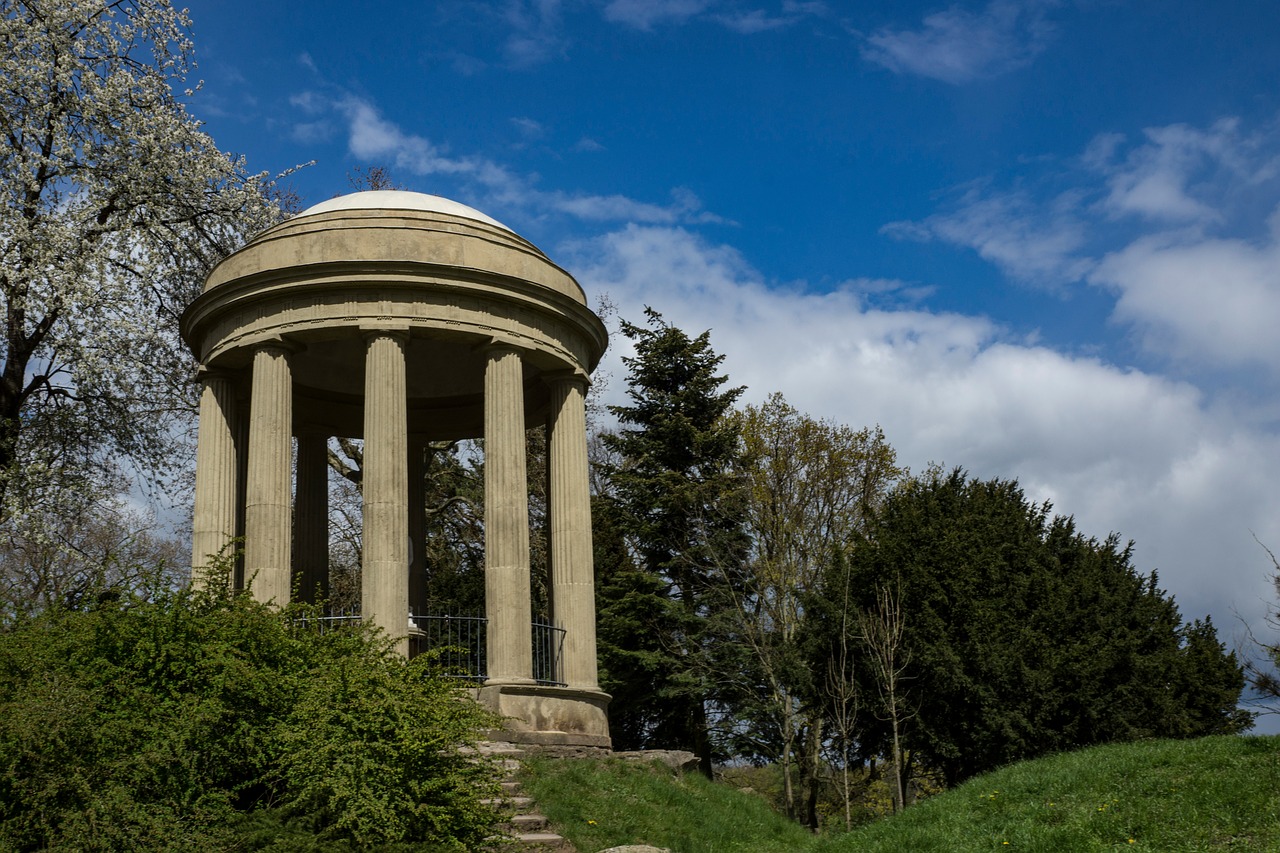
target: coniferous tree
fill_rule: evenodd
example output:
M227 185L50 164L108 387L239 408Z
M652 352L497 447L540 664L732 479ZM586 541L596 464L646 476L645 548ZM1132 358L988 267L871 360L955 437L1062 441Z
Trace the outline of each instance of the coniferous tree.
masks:
M1209 621L1184 626L1176 604L1159 586L1155 574L1143 575L1132 566L1132 549L1114 535L1102 541L1081 535L1070 517L1051 516L1051 506L1029 502L1016 481L970 479L958 469L948 475L936 470L903 484L887 498L867 536L860 539L849 557L859 609L871 611L875 590L887 583L900 583L904 655L911 661L900 679L913 715L900 733L904 749L941 772L948 786L1009 762L1099 743L1157 737L1189 737L1247 729L1251 718L1235 709L1244 680L1234 655L1226 653ZM860 718L862 748L870 755L887 755L892 732L883 715ZM863 696L873 696L881 686L869 666L859 669Z
M634 568L617 569L601 580L601 635L606 689L616 693L610 714L623 731L634 732L638 745L689 748L699 755L705 772L710 772L712 752L708 708L714 698L711 679L715 627L725 609L720 600L722 577L742 560L745 549L742 521L743 490L735 470L739 436L728 414L743 388L724 388L727 378L717 373L723 359L711 349L708 331L694 338L664 321L658 312L646 308L647 327L624 322L621 331L634 342L636 355L626 359L630 405L611 407L621 426L602 440L618 458L608 469L618 526L634 556Z

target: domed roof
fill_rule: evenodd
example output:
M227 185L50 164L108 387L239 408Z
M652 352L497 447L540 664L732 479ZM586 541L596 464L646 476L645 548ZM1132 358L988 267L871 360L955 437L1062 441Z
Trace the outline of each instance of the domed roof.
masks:
M441 196L401 190L374 190L357 192L336 197L312 206L301 212L298 217L348 210L370 209L411 210L437 212L477 220L515 233L513 229L474 208Z

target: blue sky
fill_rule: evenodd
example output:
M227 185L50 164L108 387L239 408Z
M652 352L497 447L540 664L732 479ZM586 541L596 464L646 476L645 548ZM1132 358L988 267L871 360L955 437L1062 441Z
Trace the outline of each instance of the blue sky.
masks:
M191 7L202 88L190 103L220 146L273 173L314 160L289 180L308 205L346 191L355 169L384 165L405 188L457 198L515 228L632 320L647 303L690 332L708 329L731 377L754 402L779 389L800 409L856 426L879 423L913 469L935 460L983 476L1014 477L1100 538L1113 530L1136 540L1139 567L1158 571L1189 617L1212 613L1224 637L1237 638L1243 621L1263 631L1269 561L1252 536L1280 549L1280 88L1280 11L1273 2L1123 2L1119 0L857 3L756 0L452 0L415 4L286 3L281 0L193 0ZM606 400L621 394L623 341L606 360Z

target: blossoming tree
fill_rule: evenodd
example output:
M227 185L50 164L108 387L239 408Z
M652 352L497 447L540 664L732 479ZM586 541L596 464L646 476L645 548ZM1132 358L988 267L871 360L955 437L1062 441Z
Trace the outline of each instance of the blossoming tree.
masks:
M177 317L213 263L279 216L270 181L247 172L242 161L220 151L179 99L193 62L188 18L163 0L0 0L0 308L6 321L0 331L0 524L13 524L105 488L123 459L147 476L164 475L171 465L181 419L189 416L191 363L177 335Z

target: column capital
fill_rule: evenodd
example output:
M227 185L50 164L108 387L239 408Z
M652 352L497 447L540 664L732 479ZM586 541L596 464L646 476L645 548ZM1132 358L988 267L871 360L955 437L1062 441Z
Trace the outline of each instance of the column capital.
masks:
M276 352L288 356L305 349L305 345L278 335L262 339L253 345L254 352Z
M210 381L225 380L230 381L236 377L236 372L226 368L218 367L212 367L202 364L197 367L196 374L196 379L200 381Z
M407 342L410 336L410 328L407 324L394 322L382 322L374 321L362 323L358 327L362 337L366 343L383 338L389 338L402 343Z
M526 349L515 342L505 339L494 337L483 343L480 344L475 348L487 355L510 353L515 353L522 356Z
M548 385L555 385L563 383L577 385L584 394L591 384L590 377L583 370L576 368L568 368L560 370L548 371L541 374Z

